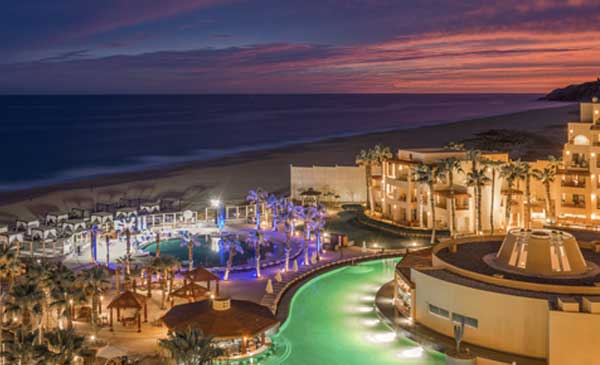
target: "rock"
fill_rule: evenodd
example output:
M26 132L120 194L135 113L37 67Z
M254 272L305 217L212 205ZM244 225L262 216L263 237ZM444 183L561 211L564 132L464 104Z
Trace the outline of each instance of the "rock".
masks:
M576 84L561 88L555 89L548 94L541 98L542 100L557 101L584 101L588 102L592 100L593 97L600 97L600 78L595 81L587 82L580 84Z

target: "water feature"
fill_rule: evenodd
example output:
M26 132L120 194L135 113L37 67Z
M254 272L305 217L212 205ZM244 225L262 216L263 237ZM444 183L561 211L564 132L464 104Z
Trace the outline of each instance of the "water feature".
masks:
M201 265L205 267L212 267L225 266L228 258L228 252L220 247L217 239L204 234L196 236L196 241L200 244L193 247L193 260L196 265ZM182 247L182 240L178 238L171 238L160 242L160 249L161 255L167 255L175 257L183 262L187 262L188 258L188 249L185 243ZM269 243L261 248L262 261L272 260L276 260L284 257L285 251L283 245L275 243ZM237 253L234 257L234 266L248 264L254 261L254 247L245 242L242 242L243 253ZM153 255L156 253L156 244L153 242L143 247L143 250Z
M445 364L444 356L438 353L426 351L416 343L397 335L384 324L380 322L374 308L375 295L380 286L392 279L396 260L385 259L341 268L322 275L310 281L299 289L292 301L289 316L277 335L273 336L274 347L271 355L253 360L252 364L271 365L283 364L288 365L315 364L364 365L409 364L430 365Z

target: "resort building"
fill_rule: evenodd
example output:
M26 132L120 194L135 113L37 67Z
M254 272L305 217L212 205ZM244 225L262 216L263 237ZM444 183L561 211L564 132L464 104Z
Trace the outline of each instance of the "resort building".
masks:
M558 218L566 222L589 224L597 223L600 218L600 204L597 197L600 193L600 184L599 180L600 174L600 104L595 97L592 103L580 103L580 117L578 121L568 123L568 140L564 146L562 158L564 167L560 170L560 178L558 182L560 186L559 198L557 204L557 210Z
M433 148L410 149L400 149L394 158L383 162L381 177L374 177L374 197L376 204L376 211L380 212L379 216L397 224L418 228L431 228L433 224L433 217L429 200L432 193L426 184L420 184L415 181L414 172L417 167L422 164L434 167L440 164L443 160L452 158L459 160L460 168L453 172L453 193L449 185L447 173L435 181L433 194L436 224L436 229L450 229L452 224L451 213L451 196L454 195L456 202L455 210L456 214L456 232L463 233L472 233L475 229L475 209L473 187L468 187L465 182L472 163L467 157L467 152ZM494 212L494 221L497 228L504 227L504 203L501 198L502 180L496 172L496 180L493 189L491 184L483 187L482 192L482 222L484 231L490 228L490 213ZM482 153L482 158L500 163L508 161L508 153ZM492 193L495 198L492 202Z
M459 240L455 242L448 240L435 246L428 257L422 254L409 255L397 266L394 284L394 306L409 319L407 329L431 335L428 340L440 343L453 341L455 324L464 324L464 346L470 348L477 355L494 353L493 359L502 363L536 363L553 365L574 364L596 364L600 355L597 334L600 330L600 264L600 245L577 241L574 236L566 232L542 229L535 230L511 229L504 238L500 236Z
M538 228L553 223L590 229L600 221L600 103L595 99L589 103L580 103L580 121L568 122L568 139L564 146L561 161L540 160L527 162L530 169L528 178L523 175L515 179L511 189L501 172L502 164L509 162L508 152L499 153L482 152L480 159L495 162L487 165L486 174L489 180L481 190L482 231L489 231L493 213L494 228L521 227ZM472 169L472 161L466 151L437 148L399 149L393 158L385 160L382 164L381 175L373 175L371 183L376 211L368 213L373 217L397 225L418 229L431 229L433 225L429 196L433 193L437 229L452 230L451 207L452 195L455 199L456 234L473 234L476 230L476 210L475 187L466 185L467 175ZM427 185L417 183L413 174L419 165L438 166L448 159L458 159L460 168L453 171L453 188L449 187L449 176L447 171L437 178L432 193ZM546 185L543 180L536 177L534 171L541 171L554 163L557 167L553 180ZM510 224L506 223L506 205L510 194L511 211ZM527 185L529 185L529 198L527 194Z

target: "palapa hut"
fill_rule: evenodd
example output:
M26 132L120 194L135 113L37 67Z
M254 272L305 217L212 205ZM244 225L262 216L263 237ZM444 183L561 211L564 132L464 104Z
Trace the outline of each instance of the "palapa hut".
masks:
M210 298L211 294L209 289L197 284L193 282L190 282L173 291L169 294L169 298L171 298L171 307L175 306L174 305L174 297L185 299L190 303L196 301Z
M141 321L142 311L143 309L144 322L147 322L147 308L146 297L140 294L134 293L130 291L125 291L113 299L107 307L110 312L110 324L111 332L113 329L113 309L116 309L117 313L117 321L119 321L126 327L135 326L135 322L137 321L138 332L141 332ZM121 316L121 310L134 310L133 316L129 317Z
M184 274L184 283L190 282L195 283L206 283L206 289L211 290L211 282L215 282L215 295L218 296L219 294L219 285L220 277L217 275L206 269L201 267L198 267Z
M201 329L205 335L212 336L219 347L223 349L226 358L236 358L252 356L267 349L271 342L266 336L274 331L279 323L270 310L266 307L249 301L239 300L232 300L228 298L216 298L212 300L207 300L186 304L178 305L169 310L161 319L170 330L183 330L189 327L195 327Z
M322 194L322 192L316 190L311 187L306 190L301 192L300 194L302 201L302 205L305 205L305 200L308 198L313 199L315 204L318 204L320 197Z

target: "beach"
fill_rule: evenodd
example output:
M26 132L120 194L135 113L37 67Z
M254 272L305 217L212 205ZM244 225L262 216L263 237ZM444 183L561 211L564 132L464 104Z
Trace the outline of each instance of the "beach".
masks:
M466 141L467 145L483 141L477 134L502 129L509 137L513 134L519 137L519 141L509 148L512 157L533 160L553 154L559 156L566 134L567 121L577 120L577 105L567 105L563 107L534 110L445 124L339 138L269 150L246 152L237 155L215 160L184 163L152 170L116 174L40 188L11 192L0 192L0 223L12 223L18 218L31 218L53 211L66 211L76 207L91 208L98 202L110 202L125 198L159 199L167 197L181 199L184 208L197 209L207 205L210 198L219 198L226 202L243 201L248 190L260 187L268 191L281 194L289 193L289 177L290 165L353 165L355 156L360 150L379 143L388 146L393 149L442 146L451 141L457 142Z

